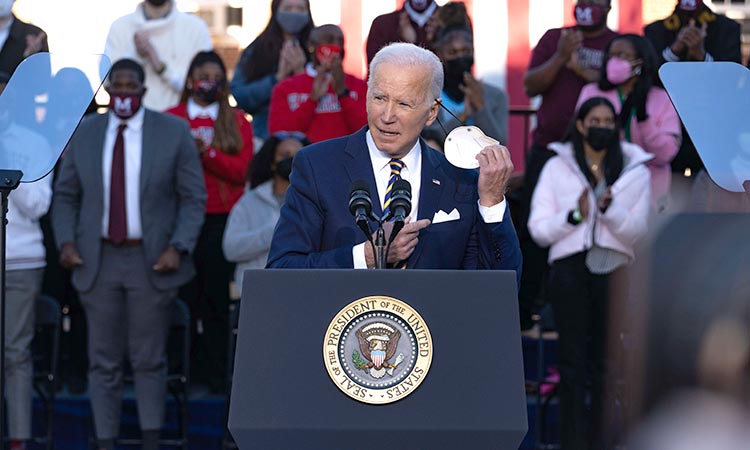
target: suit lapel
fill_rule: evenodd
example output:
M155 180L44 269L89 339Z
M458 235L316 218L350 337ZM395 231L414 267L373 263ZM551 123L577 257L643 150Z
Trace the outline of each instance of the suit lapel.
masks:
M350 183L357 180L363 180L368 184L373 202L373 211L378 217L382 216L382 211L377 190L377 185L367 146L366 135L367 128L365 127L350 137L344 150L348 157L343 161L348 174Z
M440 160L434 155L433 150L428 149L425 143L420 139L422 158L420 195L419 200L418 220L427 219L432 220L434 214L438 209L443 190L446 180L440 166ZM417 245L413 253L409 258L407 263L407 267L414 268L426 244L425 240L421 239Z
M106 139L106 134L109 124L109 114L103 114L99 119L104 123L99 126L94 126L91 138L91 143L90 148L92 149L90 163L91 164L90 171L94 181L94 186L99 188L94 190L101 198L100 205L103 205L103 195L104 191L103 174L103 159L104 147Z
M140 180L140 195L142 199L146 190L147 184L153 161L155 150L158 146L157 142L159 137L156 127L153 123L153 113L147 109L144 112L144 119L142 131L142 144Z

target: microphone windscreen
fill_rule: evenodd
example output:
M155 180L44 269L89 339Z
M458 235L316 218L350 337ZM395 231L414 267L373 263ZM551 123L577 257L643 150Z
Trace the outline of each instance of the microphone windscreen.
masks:
M411 197L411 185L407 180L401 179L399 179L394 182L392 189L392 191L399 191L408 193L409 197Z
M367 182L363 180L356 180L351 183L350 188L350 195L356 191L364 191L368 193L369 195L369 191Z

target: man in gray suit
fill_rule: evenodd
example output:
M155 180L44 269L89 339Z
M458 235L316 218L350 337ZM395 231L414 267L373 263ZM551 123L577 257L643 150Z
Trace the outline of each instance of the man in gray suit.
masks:
M171 310L178 287L193 277L194 269L190 256L203 222L206 194L198 152L186 122L178 118L143 108L141 102L144 92L144 71L136 61L124 59L113 64L105 87L111 98L109 113L85 117L71 139L55 184L52 217L61 264L73 270L72 281L79 293L88 321L89 385L97 440L101 449L113 449L119 430L124 356L127 351L134 375L140 425L143 437L143 449L156 449L164 415L166 362L166 339Z

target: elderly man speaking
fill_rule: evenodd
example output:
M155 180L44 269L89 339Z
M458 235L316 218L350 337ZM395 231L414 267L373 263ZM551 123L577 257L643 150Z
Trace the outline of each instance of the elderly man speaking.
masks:
M389 245L388 264L409 269L495 269L514 270L520 275L521 254L504 195L513 167L508 150L499 144L486 147L477 155L479 170L460 169L451 165L442 154L430 148L419 138L421 130L436 119L443 82L442 64L435 54L412 44L395 43L381 49L371 62L366 103L368 126L349 136L317 143L298 152L294 160L291 182L270 249L268 268L375 268L374 252L349 211L349 187L352 182L363 180L373 197L373 213L381 216L388 186L397 178L409 181L412 191L412 210L403 228Z

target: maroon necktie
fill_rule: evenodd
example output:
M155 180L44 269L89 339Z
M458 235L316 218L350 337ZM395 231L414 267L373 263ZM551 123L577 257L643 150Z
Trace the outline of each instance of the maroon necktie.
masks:
M109 239L115 244L121 244L126 240L127 236L125 175L124 140L123 133L127 125L120 123L113 150L111 173L109 220Z

